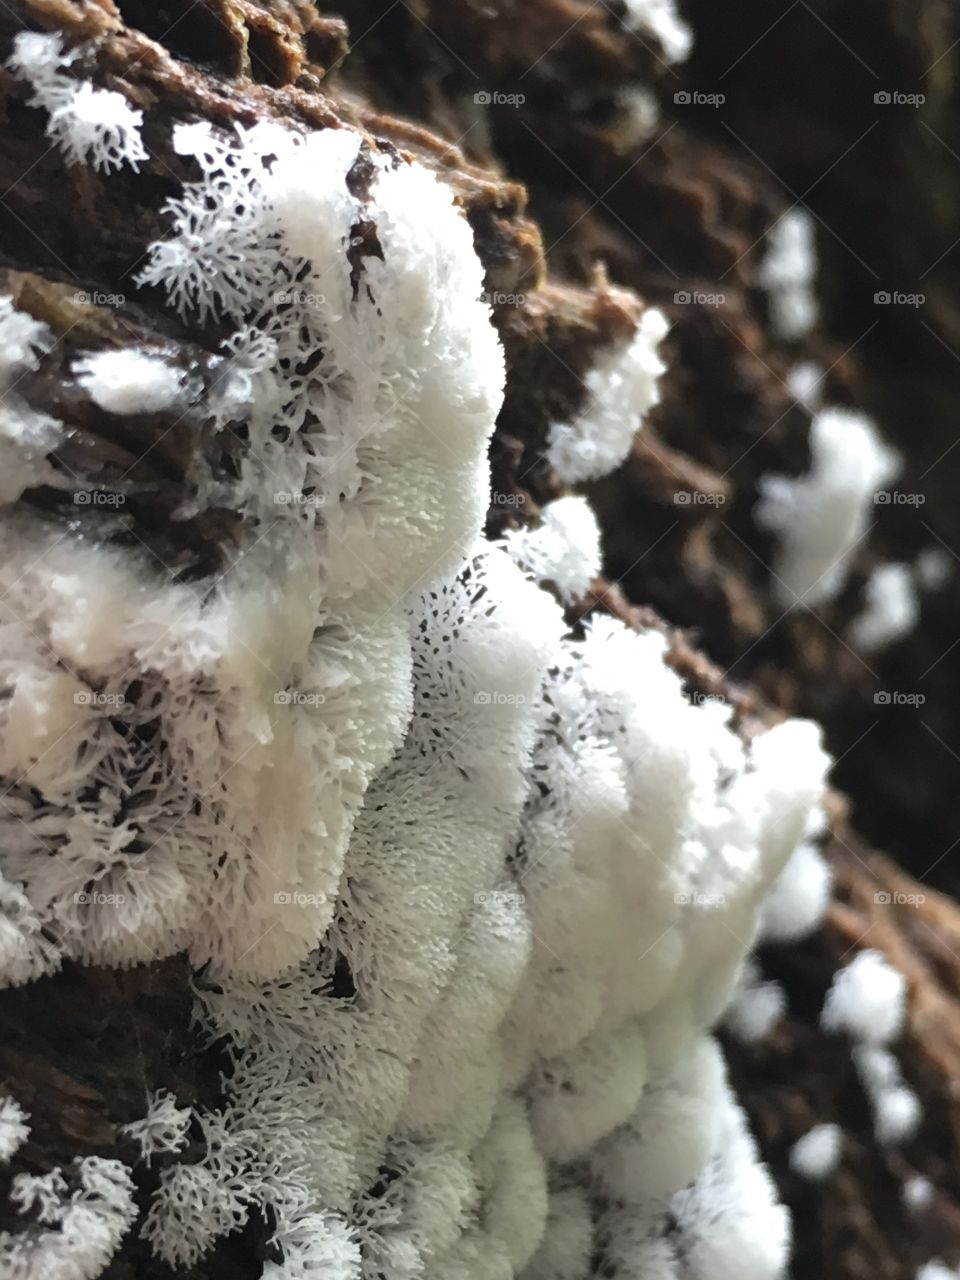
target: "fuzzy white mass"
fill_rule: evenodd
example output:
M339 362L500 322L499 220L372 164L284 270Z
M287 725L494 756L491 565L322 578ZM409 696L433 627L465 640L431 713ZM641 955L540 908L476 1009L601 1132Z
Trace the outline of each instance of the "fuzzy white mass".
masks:
M91 1156L79 1161L74 1178L76 1189L68 1193L68 1184L57 1169L52 1176L21 1182L14 1192L21 1212L37 1209L38 1223L45 1229L36 1228L18 1232L0 1231L0 1275L9 1280L96 1280L110 1260L137 1214L133 1196L134 1186L128 1170L120 1161Z
M29 1135L30 1129L27 1115L14 1099L5 1096L0 1098L0 1163L8 1163Z
M916 625L920 611L913 571L908 564L890 563L876 567L866 583L864 609L852 622L849 632L850 643L867 652L872 652L895 642L911 632Z
M895 475L900 461L894 451L882 442L872 421L858 412L831 407L815 415L810 430L811 465L809 472L796 478L772 473L760 478L760 499L755 508L756 522L780 535L773 589L783 605L791 609L806 605L812 608L836 595L843 585L852 556L869 528L874 496L879 487Z
M796 1142L791 1149L789 1159L791 1168L805 1178L812 1181L821 1181L831 1174L839 1162L842 1144L842 1135L838 1125L830 1123L823 1123L813 1127Z
M803 209L795 208L785 213L771 228L766 237L766 253L759 272L760 283L768 291L773 327L782 339L790 341L804 337L817 323L818 311L815 290L817 263L814 224L810 214Z
M884 1045L896 1039L902 1030L906 1014L906 980L878 951L866 950L861 952L844 968L838 971L827 994L820 1020L825 1030L832 1032L846 1032L855 1039L869 1045Z
M183 379L180 371L172 367L162 358L143 351L118 350L87 354L75 362L73 370L82 388L100 408L117 415L150 414L166 409L177 402L183 392Z
M547 459L563 481L573 484L595 479L612 471L627 457L635 434L647 414L659 401L659 378L666 368L659 354L659 346L669 327L662 312L650 308L643 315L633 336L611 347L600 355L584 379L584 402L577 417L571 422L555 423L549 431Z
M28 982L64 958L124 966L186 948L197 966L198 1018L232 1058L222 1109L192 1115L161 1093L127 1129L145 1158L176 1151L195 1122L201 1156L166 1165L140 1231L160 1258L191 1267L256 1209L275 1226L268 1280L585 1280L596 1251L639 1280L776 1280L784 1269L790 1229L728 1086L712 1030L730 1004L768 892L810 831L828 766L816 725L790 720L745 742L724 704L691 702L659 632L638 633L603 615L570 633L554 595L580 596L600 563L596 523L580 498L548 506L541 525L489 546L479 536L488 501L487 446L499 406L504 372L468 224L439 180L415 164L377 153L349 128L302 135L263 123L228 134L197 124L176 126L174 140L195 178L168 206L172 234L153 246L143 278L194 322L215 315L227 330L225 372L208 405L218 430L242 420L249 445L236 478L196 472L190 503L238 509L256 532L210 584L175 583L139 552L71 535L26 511L0 517L0 771L9 779L0 880L0 953L6 982ZM93 1280L134 1217L129 1174L115 1162L86 1160L74 1192L57 1171L17 1183L17 1196L51 1229L2 1238L13 1276ZM656 392L663 316L647 311L633 340L598 360L580 419L554 432L552 453L569 479L588 479L619 464ZM8 303L0 318L17 327L10 358L19 367L43 359L46 337ZM86 363L77 376L132 404L131 371ZM347 251L361 222L374 227L379 252L361 258L359 288ZM46 45L19 49L37 84L63 61Z
M674 63L685 61L689 56L693 43L693 32L679 14L675 0L626 0L626 25L636 32L655 36L661 45L667 62Z
M805 840L795 850L764 900L761 916L760 935L762 942L787 943L797 941L815 930L823 920L830 899L832 875L829 865L815 844Z
M586 499L581 497L564 497L549 504L543 509L541 525L534 529L526 527L508 532L504 540L508 552L517 563L539 581L553 583L565 602L572 602L582 598L601 568L600 534L596 519Z
M129 166L136 170L147 155L140 136L142 112L133 108L121 93L95 87L87 81L76 79L65 71L76 61L81 49L64 51L60 36L23 31L16 37L8 64L17 75L28 81L33 91L30 103L48 112L46 134L72 164L87 163L107 173Z

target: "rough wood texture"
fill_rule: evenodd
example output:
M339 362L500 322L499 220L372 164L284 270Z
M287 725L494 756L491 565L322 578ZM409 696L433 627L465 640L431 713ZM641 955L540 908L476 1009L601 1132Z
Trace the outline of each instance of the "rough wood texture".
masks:
M748 0L734 15L708 0L689 0L700 49L680 76L622 26L622 7L576 0L343 0L317 9L305 0L13 0L0 7L0 60L19 29L62 30L70 44L89 42L80 69L143 109L149 160L138 177L64 168L16 79L0 68L0 287L63 335L61 371L92 336L119 346L148 340L206 383L216 377L218 333L177 323L132 282L148 242L164 233L160 207L190 172L169 146L170 119L205 118L225 126L267 116L319 128L347 122L364 130L372 147L398 147L444 173L474 228L508 361L507 395L494 445L490 533L534 515L561 487L541 456L547 426L582 403L582 378L597 350L629 331L646 305L663 305L674 321L664 399L625 467L590 491L604 527L608 575L583 606L671 629L672 658L694 689L731 699L745 732L785 709L823 718L860 826L915 874L956 889L955 839L957 664L944 654L960 632L955 591L933 599L912 639L868 668L842 641L873 558L905 557L938 540L960 546L950 450L956 440L957 254L950 256L959 194L953 9L937 0L814 0L810 5ZM838 799L830 848L838 890L824 933L801 947L768 950L763 962L789 991L790 1016L760 1050L728 1045L737 1084L795 1220L797 1280L905 1280L932 1254L960 1262L960 909L860 841ZM756 274L762 233L803 192L823 224L825 332L804 354L824 361L833 398L869 408L907 455L903 489L925 493L925 509L889 510L842 596L823 610L785 617L771 590L771 546L750 519L760 474L803 467L809 418L783 382L793 354L775 341ZM75 1154L124 1152L116 1128L141 1114L145 1088L170 1087L183 1102L217 1103L221 1059L192 1035L188 967L178 959L122 973L73 967L33 988L0 994L0 1074L33 1115L34 1135L11 1168L40 1172ZM98 537L142 539L173 572L201 577L216 568L223 545L248 535L234 511L179 517L192 464L229 468L243 437L213 437L203 418L122 420L127 435L109 437L68 379L48 370L19 389L73 428L63 465L100 488L124 482L124 515L98 527ZM878 1149L846 1045L819 1032L816 1018L837 962L864 944L884 951L910 979L910 1031L898 1055L926 1110L919 1137L897 1155ZM800 1183L786 1166L790 1144L814 1122L834 1118L846 1129L843 1169L823 1189ZM266 1224L254 1222L191 1273L209 1278L258 1276ZM664 120L647 142L626 142L618 90L658 82ZM913 289L922 277L930 303L921 316L874 311L875 288ZM109 1276L168 1277L132 1236ZM929 96L924 112L874 110L876 88L910 91L922 82ZM723 81L724 111L673 109L673 93L683 85L707 90ZM938 1187L930 1209L911 1217L901 1189L914 1170ZM924 688L926 707L876 711L875 690ZM96 519L53 490L27 495L57 519ZM675 304L677 291L723 292L719 308ZM525 102L478 110L477 92L524 96ZM878 893L924 899L923 903L885 903ZM678 505L678 491L712 499ZM140 1177L146 1198L157 1170Z

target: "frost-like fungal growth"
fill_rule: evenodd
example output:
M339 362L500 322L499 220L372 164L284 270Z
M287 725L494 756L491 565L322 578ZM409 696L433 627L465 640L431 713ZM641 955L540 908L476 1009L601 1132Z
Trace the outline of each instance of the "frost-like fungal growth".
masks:
M502 356L480 295L481 274L467 223L435 177L406 163L377 160L368 197L352 195L346 177L361 151L359 134L331 130L305 138L264 125L231 139L198 124L176 128L176 143L203 175L171 208L176 235L156 246L146 273L184 310L217 310L236 325L220 408L226 421L242 406L251 446L236 482L197 476L197 504L227 503L255 519L260 529L209 592L173 583L143 554L98 548L23 517L0 524L3 650L9 692L0 706L2 772L15 781L6 797L3 872L18 899L3 916L10 981L22 981L66 954L119 965L189 947L196 962L272 975L307 955L331 920L352 821L368 782L399 744L410 712L410 649L404 598L418 583L447 575L463 561L487 507L486 445L501 397ZM130 372L110 355L86 360L80 374L89 390L119 408L130 406ZM382 257L368 257L356 298L347 250L356 221L374 223ZM21 331L13 361L34 359L43 333ZM174 385L165 374L148 388L153 404ZM237 235L223 235L223 220L238 211ZM318 353L307 369L296 355L305 345ZM44 951L40 936L63 939Z
M791 1148L789 1160L790 1167L803 1177L811 1181L821 1181L831 1174L839 1162L842 1145L842 1132L836 1124L824 1123L815 1126L802 1136Z
M11 1159L29 1135L30 1129L27 1115L16 1101L9 1097L0 1097L0 1162L5 1163Z
M73 369L81 386L100 408L114 414L122 415L154 413L168 408L180 399L183 391L182 373L168 364L162 357L138 350L119 350L87 354L75 363Z
M62 425L52 418L31 408L16 390L17 383L23 374L38 367L40 357L54 347L54 335L47 325L16 309L9 297L0 296L0 507L16 501L26 489L46 484L56 486L60 483L46 457L61 437Z
M659 378L666 368L659 354L659 344L667 332L668 324L662 312L651 308L644 313L633 337L603 352L585 378L585 403L573 422L553 424L549 434L547 457L563 481L574 484L597 478L615 469L627 456L634 436L647 414L659 401Z
M760 968L749 959L745 962L742 974L724 1018L724 1026L743 1043L756 1043L767 1037L781 1018L786 1008L786 995L782 985L774 981L763 981Z
M93 167L108 173L127 165L136 170L147 155L140 136L142 112L131 107L125 97L116 91L100 89L67 73L67 69L76 61L80 50L64 51L58 35L23 32L15 38L13 51L8 64L17 75L27 80L33 91L30 102L48 112L46 133L72 164L90 163Z
M805 361L792 366L787 375L787 385L791 395L811 413L817 412L822 406L825 378L825 372L822 366L812 361Z
M246 517L245 536L215 582L175 582L139 552L66 533L28 510L0 518L0 771L9 782L0 866L0 952L7 982L27 981L69 957L119 966L186 948L195 964L199 1022L231 1057L221 1110L193 1114L162 1093L127 1130L146 1160L167 1157L140 1233L170 1266L193 1266L255 1211L272 1225L267 1280L582 1280L597 1251L638 1280L774 1280L782 1271L789 1229L728 1088L713 1029L737 991L767 893L811 831L828 764L815 725L790 720L746 741L725 704L693 702L667 661L667 639L600 615L569 631L557 600L581 597L600 564L596 522L581 498L552 503L540 524L491 546L478 538L488 503L485 449L500 402L503 369L468 225L437 178L339 128L303 135L263 123L228 135L200 124L176 126L174 140L196 177L170 204L171 237L153 246L144 276L188 322L223 326L225 371L203 406L219 430L242 421L249 446L234 475L197 470L186 509L223 505ZM45 1227L2 1242L14 1279L86 1280L105 1265L134 1214L124 1167L86 1160L74 1193L59 1172L19 1179L14 1196ZM600 357L578 422L554 428L550 456L562 475L579 482L618 466L656 394L663 316L649 310L631 341ZM136 388L133 365L98 354L79 361L78 381L107 412L153 412L195 392L154 367ZM7 309L14 363L43 360L46 337ZM49 45L25 46L33 81L76 86Z
M797 941L813 932L823 920L830 898L832 875L829 865L815 844L804 840L796 849L764 900L760 923L760 937L763 942L784 943Z
M675 0L625 0L627 12L625 22L634 31L655 36L662 47L667 63L683 62L689 56L693 42L693 32L678 12Z
M128 1170L120 1161L88 1156L77 1164L76 1189L68 1193L68 1184L59 1170L49 1175L19 1180L13 1195L22 1213L35 1209L39 1225L16 1232L0 1231L0 1274L8 1280L96 1280L115 1253L138 1211L133 1198L134 1186Z
M766 1168L760 1162L743 1113L728 1092L720 1100L716 1145L712 1157L692 1187L674 1196L670 1206L680 1229L678 1249L683 1268L682 1274L690 1280L773 1280L784 1272L790 1241L790 1222L787 1210L776 1201L774 1187Z
M869 653L896 642L914 629L919 617L919 608L913 571L909 565L898 563L879 565L871 574L865 588L865 607L850 625L849 638L854 645Z
M813 219L805 210L795 208L785 213L773 226L766 236L766 253L759 272L760 283L769 293L771 317L775 329L781 338L790 341L804 337L817 323L818 309L814 290L817 266L816 248Z
M885 1045L896 1039L901 1033L906 1015L906 979L878 951L866 950L861 952L844 968L837 973L827 994L820 1020L825 1030L836 1033L845 1032L868 1045Z
M896 473L900 461L894 451L882 442L871 419L848 409L828 408L815 416L810 429L811 469L799 478L769 473L760 480L761 497L754 511L759 524L779 534L780 545L775 567L775 592L785 607L816 606L836 595L845 581L850 560L869 527L869 519L875 491Z
M186 1145L192 1113L191 1107L179 1108L174 1095L168 1091L161 1090L149 1097L147 1111L144 1117L121 1127L121 1132L132 1138L138 1143L144 1163L149 1165L154 1155L177 1153Z
M874 1122L874 1130L878 1141L886 1145L895 1145L912 1137L922 1120L922 1109L919 1098L904 1082L896 1059L891 1052L874 1044L858 1044L853 1051L854 1064L870 1103Z
M953 561L951 553L939 546L930 546L919 553L916 563L916 575L921 586L927 590L939 590L947 583L953 571Z
M565 602L573 602L583 597L594 578L599 575L601 566L600 535L596 519L586 499L581 497L567 497L552 502L543 509L541 525L535 529L525 528L508 532L505 539L507 550L516 563L541 583L550 582L555 586Z

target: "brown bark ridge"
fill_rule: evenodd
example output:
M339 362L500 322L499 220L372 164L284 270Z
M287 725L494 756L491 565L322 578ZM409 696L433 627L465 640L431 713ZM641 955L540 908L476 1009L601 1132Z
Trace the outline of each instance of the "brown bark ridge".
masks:
M170 143L170 121L202 118L224 128L266 117L310 128L354 125L375 149L396 148L435 168L453 188L471 224L507 357L507 394L492 449L491 536L564 491L543 456L548 424L577 412L595 354L632 331L645 306L662 305L673 321L662 401L620 471L588 489L605 533L606 572L578 611L609 610L634 625L667 628L673 661L692 689L728 698L745 733L787 711L822 718L852 804L835 798L828 849L836 890L824 930L800 946L765 948L760 961L788 992L788 1015L761 1047L726 1042L733 1077L794 1221L796 1280L905 1280L930 1256L960 1262L960 909L925 881L954 889L957 671L948 651L959 633L955 591L930 597L916 633L869 665L843 639L873 563L959 542L960 518L951 488L960 325L952 244L958 198L955 10L938 0L746 1L733 16L705 0L687 2L698 47L684 71L667 67L655 42L627 31L622 0L400 0L157 0L10 0L0 7L0 62L20 30L58 31L79 54L77 71L142 109L149 158L138 175L64 166L21 82L0 67L0 288L62 340L17 390L69 426L69 442L52 464L91 486L124 491L123 516L77 511L68 488L28 491L23 500L61 520L97 521L97 537L143 542L173 574L201 578L215 571L225 548L250 536L236 511L190 509L195 471L230 473L245 445L241 433L214 433L200 408L176 423L161 415L104 422L67 373L74 353L91 345L159 347L205 390L217 380L217 330L178 322L134 279L148 244L165 233L162 205L191 174ZM32 1116L32 1136L0 1178L0 1227L15 1225L5 1194L15 1172L43 1172L78 1155L125 1155L119 1126L142 1115L146 1090L170 1088L181 1102L217 1105L224 1061L193 1032L189 966L180 957L121 972L73 966L30 987L0 993L0 1078ZM841 596L816 612L784 613L771 587L772 543L751 518L760 476L805 467L810 414L791 397L785 375L798 357L822 362L833 401L867 407L906 456L904 488L925 494L925 507L884 511ZM817 1016L835 969L865 945L884 952L909 980L909 1026L896 1055L925 1108L922 1129L903 1149L880 1147L844 1041L821 1032ZM801 195L819 220L824 322L816 337L792 347L776 339L758 274L765 231ZM787 1164L791 1143L821 1120L842 1125L843 1161L824 1185L802 1182ZM222 1242L189 1277L258 1276L270 1225L253 1218L243 1234ZM132 1231L107 1276L168 1277ZM911 289L922 278L929 305L919 314L874 311L875 289ZM642 85L660 99L661 123L637 139L624 95ZM722 110L675 107L678 89L724 87ZM923 88L923 109L879 111L873 93ZM926 704L877 712L875 692L923 688ZM911 1210L903 1189L919 1173L934 1185L928 1206ZM719 307L689 306L676 298L697 289L724 296ZM135 1174L145 1207L162 1164ZM854 825L896 857L874 853ZM678 492L710 497L680 506Z

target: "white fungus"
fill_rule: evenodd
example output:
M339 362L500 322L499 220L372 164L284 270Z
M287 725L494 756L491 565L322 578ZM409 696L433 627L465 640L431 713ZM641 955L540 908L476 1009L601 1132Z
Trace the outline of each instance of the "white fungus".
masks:
M693 42L693 32L679 14L675 0L626 0L626 25L636 32L656 37L662 47L667 63L684 62L689 56Z
M882 442L872 421L863 415L846 409L828 408L817 414L812 423L810 435L811 469L799 478L769 473L759 479L760 499L754 510L757 523L779 534L779 549L775 565L774 593L786 608L814 607L835 596L843 585L852 556L868 529L874 495L880 486L897 472L898 456Z
M183 393L183 374L159 356L136 350L118 350L87 354L74 362L73 371L83 389L99 407L113 414L124 415L156 413L174 405Z
M841 1154L842 1140L841 1130L836 1124L824 1123L813 1127L796 1142L791 1149L789 1159L790 1167L803 1177L811 1181L821 1181L828 1177L837 1166Z
M947 550L938 546L931 546L920 552L916 562L916 575L921 586L927 590L935 591L941 589L949 579L953 571L953 558Z
M816 930L822 922L830 899L832 875L829 865L816 845L805 840L796 849L763 901L760 920L760 939L768 943L788 943L800 940Z
M872 652L896 642L915 628L920 613L913 572L909 565L889 562L874 569L866 583L864 608L851 624L848 637L853 645L867 652Z
M837 972L828 991L820 1019L822 1028L833 1033L845 1032L867 1045L885 1045L896 1039L902 1030L906 1015L906 980L878 951L866 950L860 952L847 966Z
M192 1113L191 1108L178 1108L174 1094L161 1090L149 1096L147 1112L142 1119L121 1126L120 1131L138 1143L144 1163L148 1165L156 1154L177 1154L186 1144Z
M743 741L725 705L693 703L668 660L666 637L598 615L571 634L551 590L576 600L600 567L596 522L582 498L548 505L541 524L490 546L479 537L489 498L486 450L502 397L503 359L486 307L470 228L446 187L420 166L378 153L348 128L301 134L263 123L224 134L205 124L176 125L173 141L194 177L169 204L170 237L153 245L141 281L164 289L170 308L198 323L214 315L227 331L224 376L207 406L219 428L242 415L249 443L235 475L193 474L190 504L236 509L254 531L213 584L174 583L137 551L55 531L28 511L0 516L0 771L12 778L0 865L0 959L5 983L29 981L69 958L120 966L186 949L197 966L199 1022L231 1055L222 1109L192 1113L161 1092L126 1130L146 1159L180 1152L192 1125L201 1155L163 1168L140 1234L170 1266L192 1266L257 1210L274 1226L267 1280L582 1280L596 1249L637 1280L777 1280L785 1265L790 1227L729 1088L711 1031L733 997L769 891L811 831L829 763L813 723L791 720ZM84 1160L74 1193L60 1171L16 1183L17 1202L51 1229L0 1237L6 1276L91 1280L111 1258L135 1214L130 1176L118 1162ZM648 310L632 339L598 357L581 415L551 431L551 460L571 483L617 467L657 395L664 317ZM172 391L172 370L138 381L131 363L96 357L73 370L91 394L132 413ZM81 94L45 37L16 51L38 94ZM47 335L6 302L14 371L43 359ZM364 257L359 290L347 252L356 225L372 223L381 254ZM680 48L669 5L642 5L642 21ZM81 152L94 163L134 149L124 130ZM589 1199L596 1186L619 1202L594 1223ZM753 1032L771 1017L768 991L745 1019ZM43 452L14 437L13 448L35 469ZM362 159L366 184L349 180Z
M584 379L585 401L578 415L572 422L554 424L549 431L547 459L563 481L576 484L610 473L625 460L636 432L649 412L659 401L658 381L665 367L657 350L669 327L662 312L650 308L643 315L634 335L602 353Z
M748 1044L760 1042L768 1036L782 1017L786 1008L786 995L782 985L774 981L763 981L758 965L748 959L744 964L744 968L724 1017L724 1025L737 1039Z
M5 1096L0 1098L0 1163L8 1163L29 1135L30 1131L27 1115L14 1099Z
M809 212L795 207L786 213L770 228L766 238L766 253L759 271L760 284L769 292L772 325L782 339L789 341L801 338L813 329L818 317L815 284L817 265L814 224Z
M565 601L572 602L582 598L601 567L600 534L596 519L586 499L581 497L567 497L556 500L543 509L541 526L508 531L505 538L506 549L517 564L539 581L553 583Z
M63 51L60 36L23 31L14 38L13 52L8 63L15 73L29 82L33 91L30 102L48 112L46 133L72 164L87 163L107 173L128 166L136 170L147 155L140 136L142 112L133 108L121 93L95 87L87 81L78 80L64 72L78 57L80 50Z

